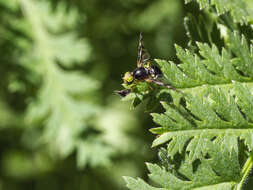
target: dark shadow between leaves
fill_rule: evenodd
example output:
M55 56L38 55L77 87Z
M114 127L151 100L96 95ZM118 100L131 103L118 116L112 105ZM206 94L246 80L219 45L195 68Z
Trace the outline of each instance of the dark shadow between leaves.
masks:
M193 168L192 169L194 174L196 172L198 168L201 163L202 162L198 159L196 159L192 164Z
M228 122L230 121L224 117L219 113L215 110L213 108L213 110L218 117L222 120Z

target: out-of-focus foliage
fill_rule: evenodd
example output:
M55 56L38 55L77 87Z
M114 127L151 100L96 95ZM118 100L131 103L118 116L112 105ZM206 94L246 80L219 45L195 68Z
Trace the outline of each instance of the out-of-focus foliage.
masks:
M86 58L85 53L82 59L82 52L88 53L86 41L76 40L73 33L65 33L58 35L57 34L62 26L57 18L61 15L63 15L61 6L56 13L56 17L52 16L48 19L50 8L48 4L33 3L32 1L20 1L21 7L25 16L24 25L33 29L30 35L33 41L32 48L29 53L33 57L25 56L23 59L26 65L32 65L31 71L38 74L43 83L37 93L35 98L31 98L27 109L26 118L28 125L34 125L43 122L44 126L42 137L37 138L44 143L49 143L52 148L52 152L65 157L69 155L75 148L80 146L82 140L81 133L85 133L88 126L88 122L95 113L99 111L99 107L89 101L76 98L74 96L87 96L95 90L99 88L99 83L85 75L74 71L67 71L61 68L60 64L71 67L75 60L82 61ZM61 18L67 21L67 18L73 20L74 15L72 12L68 15ZM109 150L105 147L103 158L106 158ZM77 156L78 159L87 160L82 156ZM87 149L92 149L87 143ZM55 33L51 35L50 30ZM79 160L77 162L85 162Z
M153 153L149 151L150 137L147 132L151 121L146 119L144 115L137 112L130 112L127 105L119 102L119 98L112 94L114 90L119 88L121 73L134 68L136 63L138 33L143 30L145 37L145 43L151 54L157 57L174 59L174 41L184 46L185 40L183 29L183 2L175 0L160 0L153 2L147 0L137 1L106 1L90 0L86 1L22 0L14 0L8 1L0 0L0 122L0 189L125 189L121 175L138 176L143 174L144 162L153 158ZM138 127L142 123L143 129Z

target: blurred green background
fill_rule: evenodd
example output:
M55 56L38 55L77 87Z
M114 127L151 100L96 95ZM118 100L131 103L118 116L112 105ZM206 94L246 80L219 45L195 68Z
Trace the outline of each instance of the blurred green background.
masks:
M145 45L152 57L177 61L175 55L174 42L184 47L187 43L186 33L183 24L183 19L188 11L198 9L192 4L184 5L183 1L175 0L158 0L154 1L144 0L39 0L0 0L0 133L0 189L51 190L78 189L82 190L119 189L126 189L122 176L142 177L147 180L145 162L156 160L156 151L150 148L154 136L147 130L154 125L148 113L141 106L135 110L129 110L129 103L120 101L120 97L116 96L113 91L121 88L121 77L127 71L133 70L136 65L139 31L143 32Z

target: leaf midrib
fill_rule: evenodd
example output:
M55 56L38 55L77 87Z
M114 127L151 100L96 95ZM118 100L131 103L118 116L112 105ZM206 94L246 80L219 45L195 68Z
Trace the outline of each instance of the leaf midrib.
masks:
M194 91L197 91L198 89L203 90L201 89L209 87L211 86L217 88L232 88L234 86L235 82L238 83L243 84L241 85L246 85L247 87L251 86L253 89L253 80L249 82L247 82L233 81L230 83L213 84L206 84L198 85L190 87L176 87L179 89L184 92L189 92L193 90L194 88Z
M236 129L228 128L226 129L205 129L183 130L166 132L153 141L152 146L153 147L160 145L168 141L169 138L173 136L186 135L192 136L196 136L196 133L202 134L200 133L205 133L205 135L212 135L231 134L239 134L236 136L240 136L240 134L249 133L251 132L253 135L253 128ZM164 137L164 140L160 140L163 139Z

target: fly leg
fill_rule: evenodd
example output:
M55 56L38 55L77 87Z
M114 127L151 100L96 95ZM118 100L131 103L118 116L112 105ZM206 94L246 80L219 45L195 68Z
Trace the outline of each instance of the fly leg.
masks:
M153 79L149 79L149 81L154 83L160 86L165 87L169 89L171 89L179 93L183 94L184 93L180 91L174 87L164 83L158 80Z
M129 89L126 89L122 90L116 90L114 91L115 93L121 95L119 96L123 97L127 96L130 92L131 94L131 90Z

